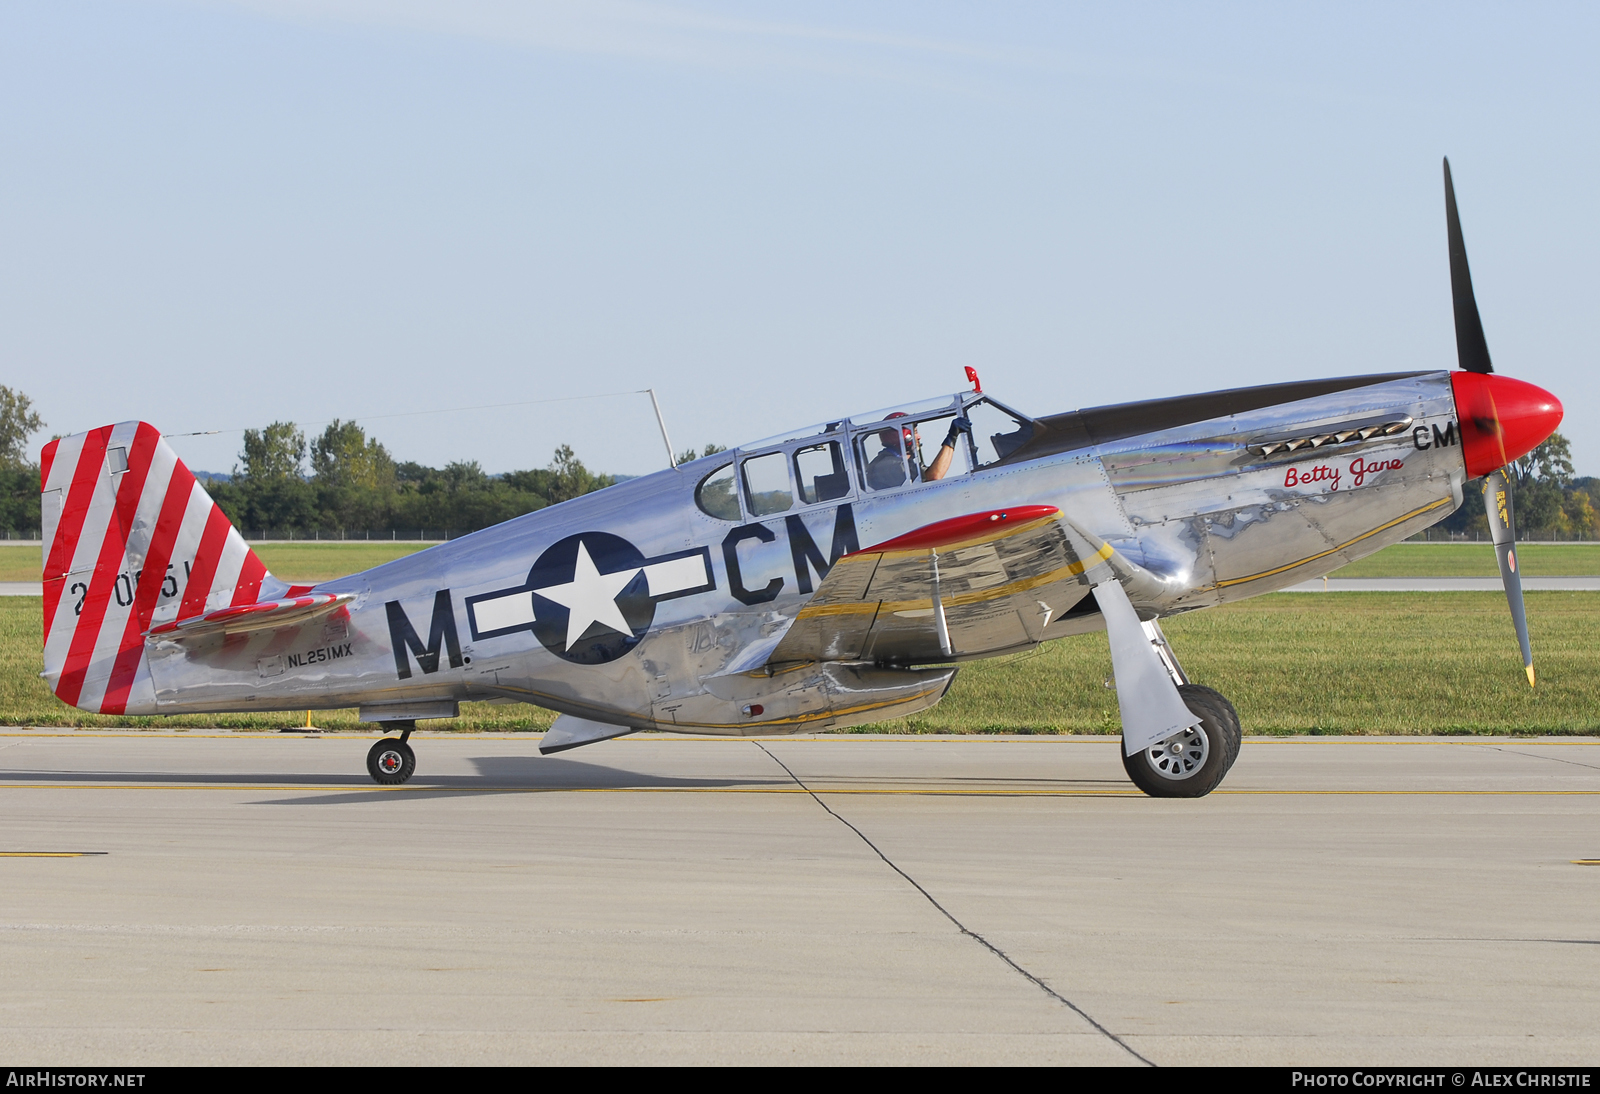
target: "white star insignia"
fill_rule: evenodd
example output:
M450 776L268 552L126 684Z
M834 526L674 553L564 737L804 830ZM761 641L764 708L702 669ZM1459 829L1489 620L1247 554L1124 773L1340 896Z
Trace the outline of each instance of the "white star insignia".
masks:
M633 631L616 604L616 596L640 573L640 566L608 574L599 573L586 549L586 545L580 540L574 566L573 580L568 583L532 590L539 596L566 607L569 613L565 648L570 649L595 622L623 634L632 636Z

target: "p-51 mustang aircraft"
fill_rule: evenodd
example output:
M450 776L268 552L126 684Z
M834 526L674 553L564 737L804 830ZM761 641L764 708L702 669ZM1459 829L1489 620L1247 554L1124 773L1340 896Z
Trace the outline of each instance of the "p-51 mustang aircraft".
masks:
M911 714L938 703L963 661L1013 653L1059 637L1106 629L1121 716L1124 769L1151 796L1201 796L1218 786L1240 750L1240 719L1222 694L1189 681L1158 623L1162 617L1254 596L1321 575L1418 532L1460 507L1467 481L1484 476L1484 497L1529 684L1534 678L1513 542L1508 463L1546 439L1563 416L1557 399L1535 386L1494 374L1477 310L1446 161L1447 226L1460 370L1343 377L1268 385L1031 417L987 395L969 368L970 391L800 428L535 512L362 573L306 587L275 579L152 426L132 421L53 441L42 450L45 677L59 699L88 711L135 715L359 707L360 718L398 732L372 747L367 768L378 783L404 783L416 768L409 737L416 720L455 717L462 700L515 700L560 712L540 746L547 753L645 730L755 736L839 727Z

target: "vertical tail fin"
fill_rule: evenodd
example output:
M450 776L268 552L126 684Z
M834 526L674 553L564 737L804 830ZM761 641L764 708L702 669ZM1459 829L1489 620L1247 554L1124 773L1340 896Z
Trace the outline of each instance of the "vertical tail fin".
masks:
M283 589L152 425L131 421L50 442L41 454L45 678L60 700L85 710L111 714L156 712L142 637L151 626L225 606L256 602L264 591L273 598Z

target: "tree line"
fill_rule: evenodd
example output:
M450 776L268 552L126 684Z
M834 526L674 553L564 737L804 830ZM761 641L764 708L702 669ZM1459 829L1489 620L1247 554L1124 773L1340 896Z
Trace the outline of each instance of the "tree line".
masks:
M556 449L549 467L490 475L475 461L456 461L440 469L409 461L395 461L380 442L367 436L358 423L335 420L310 441L294 422L276 422L260 430L246 430L238 463L229 477L213 476L206 483L207 491L246 537L265 538L444 538L473 531L615 484L618 477L590 471L565 443Z
M246 538L445 538L473 531L615 484L617 476L589 471L565 443L556 449L549 467L491 476L475 461L456 461L440 469L395 459L356 423L335 420L312 440L293 422L276 422L260 430L246 430L239 459L231 474L204 476L207 490ZM1575 476L1568 439L1558 432L1512 465L1516 529L1519 539L1600 540L1600 478ZM0 537L37 538L40 528L39 469L27 442L46 426L25 395L0 384ZM1466 504L1429 531L1434 539L1447 535L1487 540L1489 536L1477 481L1468 485ZM725 450L714 444L678 455L681 462Z
M1516 534L1519 540L1595 540L1600 538L1600 478L1575 476L1568 439L1555 432L1535 449L1512 463L1513 492L1512 501ZM1458 510L1429 530L1433 539L1447 535L1487 541L1491 538L1482 499L1482 480L1472 480L1465 489L1465 502Z
M207 490L235 526L251 538L411 538L425 532L428 538L445 538L477 530L614 484L619 477L589 470L565 443L556 449L549 467L492 475L474 461L457 461L439 469L394 458L356 422L335 421L310 440L294 422L276 422L261 430L246 430L237 462L229 474L198 473ZM38 538L41 526L39 466L28 440L46 426L25 395L0 384L0 538ZM695 458L692 450L679 458Z

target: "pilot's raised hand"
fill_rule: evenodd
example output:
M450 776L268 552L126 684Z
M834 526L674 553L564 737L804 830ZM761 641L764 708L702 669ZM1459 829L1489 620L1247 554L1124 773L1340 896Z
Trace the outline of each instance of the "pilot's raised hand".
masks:
M963 416L959 416L952 420L949 430L943 444L954 447L958 437L961 433L971 434L972 425L969 419Z

